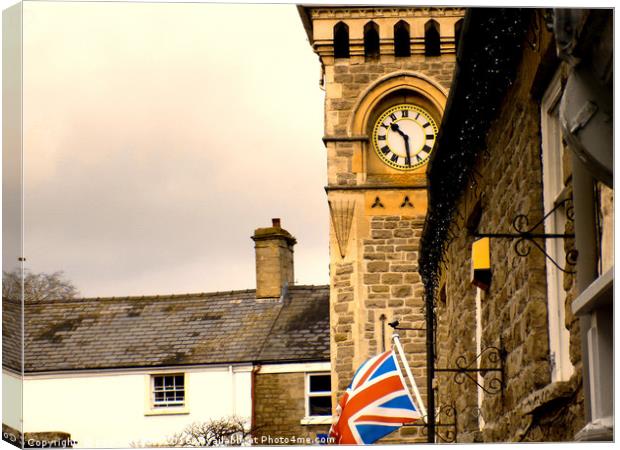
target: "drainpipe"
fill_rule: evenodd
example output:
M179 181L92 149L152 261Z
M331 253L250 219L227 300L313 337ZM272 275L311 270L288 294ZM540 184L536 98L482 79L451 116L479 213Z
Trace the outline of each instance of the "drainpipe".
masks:
M257 364L253 366L251 373L251 413L250 430L254 430L256 423L256 410L255 406L256 402L256 392L255 394L256 386L256 376L258 372L259 372L261 368L261 364ZM252 438L256 438L253 433L252 434Z
M233 370L233 366L229 364L229 372L231 388L231 415L235 416L236 414L236 391L235 374Z

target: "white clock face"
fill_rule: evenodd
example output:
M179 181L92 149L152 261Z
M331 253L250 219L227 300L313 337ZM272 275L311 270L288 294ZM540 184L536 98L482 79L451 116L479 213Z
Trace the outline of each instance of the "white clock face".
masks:
M373 129L372 140L375 151L382 161L388 165L400 170L413 170L427 163L435 143L437 132L437 126L430 114L420 107L409 104L401 104L388 109L378 119Z

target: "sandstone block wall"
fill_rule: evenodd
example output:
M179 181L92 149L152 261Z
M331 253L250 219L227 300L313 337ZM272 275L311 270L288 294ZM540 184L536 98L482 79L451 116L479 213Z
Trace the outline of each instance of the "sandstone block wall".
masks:
M301 439L306 438L314 440L318 433L325 433L329 431L330 425L303 425L299 422L305 417L305 373L277 373L275 374L257 374L255 379L254 416L256 432L255 434L258 444L269 445L308 445L299 441L291 442L297 438Z

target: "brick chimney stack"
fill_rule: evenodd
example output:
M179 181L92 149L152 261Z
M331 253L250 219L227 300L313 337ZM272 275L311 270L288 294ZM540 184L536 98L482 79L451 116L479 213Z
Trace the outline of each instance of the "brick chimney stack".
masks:
M252 238L255 243L256 267L256 298L279 298L282 293L283 285L293 286L294 282L294 274L293 247L297 241L290 233L281 227L281 222L279 218L273 218L271 227L256 229Z

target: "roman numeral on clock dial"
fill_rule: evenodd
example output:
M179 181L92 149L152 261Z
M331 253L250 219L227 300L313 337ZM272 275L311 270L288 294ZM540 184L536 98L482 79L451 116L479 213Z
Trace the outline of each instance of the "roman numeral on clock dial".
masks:
M437 127L431 115L422 108L415 105L402 103L388 108L376 119L372 135L374 149L378 157L386 164L400 170L414 170L427 162L435 143Z

